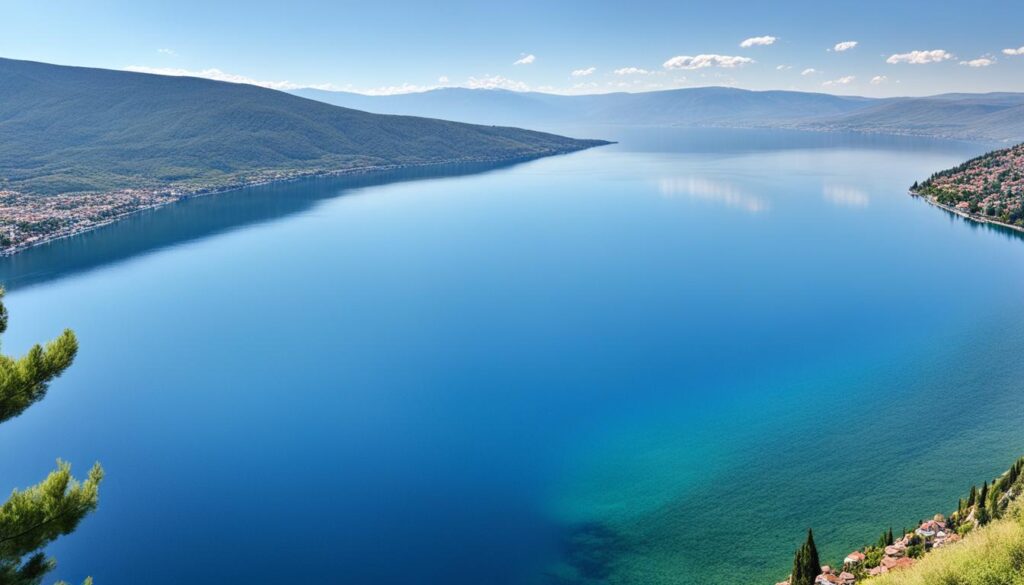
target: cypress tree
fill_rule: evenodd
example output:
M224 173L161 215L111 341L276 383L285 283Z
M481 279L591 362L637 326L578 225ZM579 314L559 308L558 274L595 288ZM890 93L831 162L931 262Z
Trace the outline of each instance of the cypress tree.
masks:
M813 585L817 577L820 573L821 566L819 556L813 538L813 532L809 528L807 539L805 542L795 553L790 585Z
M987 508L979 504L975 517L979 525L984 525L988 523L991 517Z
M889 546L894 544L894 537L893 532L891 526L888 530L886 541L886 545Z
M95 463L84 482L74 480L69 463L58 460L56 469L40 483L23 490L14 490L7 501L0 506L0 585L38 585L46 574L54 568L56 562L44 554L43 549L59 537L71 533L83 518L97 506L98 487L103 475L102 467ZM66 329L59 337L43 346L35 345L21 359L0 355L0 424L16 417L45 396L50 382L63 373L71 364L77 352L77 339L72 331ZM0 288L0 334L7 330L8 314L2 302L3 290Z
M807 561L807 567L813 575L812 580L820 574L821 565L819 556L813 536L813 532L809 528L806 545L808 549Z
M967 502L967 508L972 506L976 503L977 493L977 487L972 485Z
M1001 491L994 487L990 490L987 507L993 517L998 518L1001 516L999 506L999 502L1001 495Z

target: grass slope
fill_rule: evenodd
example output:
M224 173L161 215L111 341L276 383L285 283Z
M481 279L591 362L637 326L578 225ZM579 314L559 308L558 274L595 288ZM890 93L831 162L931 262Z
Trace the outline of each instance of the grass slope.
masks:
M1024 585L1024 505L1019 499L1009 507L1003 518L970 532L961 542L927 554L913 567L867 580L870 585Z
M221 182L260 170L338 170L369 165L416 164L446 161L526 158L565 152L602 144L513 128L473 125L412 117L378 115L334 106L259 87L193 78L171 77L0 59L0 188L43 194L156 186L185 182Z

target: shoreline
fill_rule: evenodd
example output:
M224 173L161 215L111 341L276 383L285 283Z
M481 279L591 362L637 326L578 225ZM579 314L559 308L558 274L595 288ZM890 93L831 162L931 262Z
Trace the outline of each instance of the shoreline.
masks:
M554 156L569 154L614 143L603 141L599 143L582 146L578 148L554 151L527 156L503 157L475 157L420 163L386 164L328 170L322 169L296 172L288 176L273 178L253 178L210 189L199 189L183 192L173 186L151 191L155 195L167 197L166 201L142 206L110 217L88 225L57 231L33 241L14 245L0 251L0 258L11 257L30 249L88 233L114 224L126 218L143 212L156 210L188 199L218 195L250 188L318 178L328 178L379 173L406 169L465 164L486 164L526 162ZM123 191L119 190L81 195L86 198L92 195L106 195ZM28 195L32 197L48 197L43 195ZM288 173L290 171L262 171Z
M908 192L912 197L919 198L934 206L958 216L969 221L980 224L995 226L1012 230L1016 232L1024 234L1024 227L1010 224L994 219L987 217L970 213L941 203L933 197L910 190Z

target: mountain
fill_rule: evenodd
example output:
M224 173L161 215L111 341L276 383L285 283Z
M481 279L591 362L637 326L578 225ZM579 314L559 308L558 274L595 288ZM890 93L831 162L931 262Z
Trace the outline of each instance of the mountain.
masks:
M515 92L497 89L442 88L425 92L385 96L369 96L353 93L306 89L294 90L293 94L337 105L380 113L418 115L470 122L521 125L541 128L570 125L761 125L771 122L780 123L798 119L847 113L872 105L874 101L865 98L785 91L751 91L722 87L703 87L639 93L617 93L582 95L559 95L534 92Z
M925 98L909 98L879 104L853 113L805 122L804 126L810 129L817 129L917 135L945 138L986 140L1009 142L1024 140L1024 97L1019 94L992 94L974 95L955 94Z
M572 151L604 143L512 128L473 125L405 116L379 115L338 107L260 87L194 78L164 76L0 59L0 189L43 194L185 185L202 188L228 184L252 173L300 173L351 169L357 167L528 158Z
M420 115L470 122L512 124L544 129L599 125L664 126L778 127L822 131L851 131L997 141L1024 141L1024 93L946 94L925 98L897 98L877 99L791 91L753 91L722 87L704 87L639 93L619 93L567 96L530 92L453 88L390 96L374 96L309 89L295 90L295 94L329 103L381 113Z

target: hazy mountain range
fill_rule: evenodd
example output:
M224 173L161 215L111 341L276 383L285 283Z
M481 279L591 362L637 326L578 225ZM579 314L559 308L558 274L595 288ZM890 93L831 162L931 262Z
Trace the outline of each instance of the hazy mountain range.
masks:
M328 103L378 113L415 115L483 124L502 124L540 129L561 128L571 125L617 125L773 127L819 130L850 130L864 132L1000 141L1024 141L1024 93L948 94L925 98L895 98L877 99L791 91L753 91L722 87L704 87L640 93L618 93L572 96L490 89L443 88L425 92L387 96L375 96L310 89L294 90L294 94Z
M39 194L155 187L183 184L219 186L254 172L278 171L317 172L368 166L518 159L561 153L601 144L521 129L484 126L403 116L385 116L334 106L259 87L194 78L173 77L0 59L0 188Z
M693 88L666 91L569 96L527 92L450 88L388 97L305 89L288 93L252 86L185 77L173 77L0 59L0 188L42 194L186 185L199 188L224 186L257 172L307 173L366 167L527 158L577 150L602 143L510 127L557 129L586 126L599 139L601 126L692 126L797 128L824 131L837 130L1005 141L1024 141L1024 93L949 94L925 98L874 99L788 91L752 91L719 87Z

